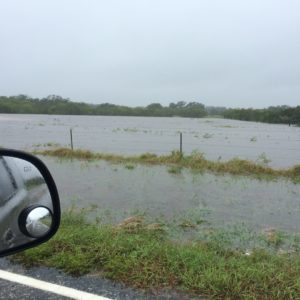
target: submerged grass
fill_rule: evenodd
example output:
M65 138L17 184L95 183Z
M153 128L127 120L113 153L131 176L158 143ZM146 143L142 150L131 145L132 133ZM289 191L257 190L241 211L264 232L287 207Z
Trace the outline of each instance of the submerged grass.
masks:
M147 153L137 156L126 156L93 152L86 150L73 150L66 148L56 148L58 149L37 150L33 152L36 154L69 159L74 158L88 160L105 160L113 163L136 164L159 165L166 165L170 167L188 168L197 171L209 171L222 174L226 173L234 175L238 175L251 176L260 179L275 179L279 177L283 177L291 180L296 183L300 183L300 164L287 169L275 169L262 164L256 163L248 160L244 160L236 158L225 162L217 161L210 161L206 159L202 153L194 152L189 155L182 155L179 151L174 151L169 155L156 156L155 154Z
M35 266L42 265L57 268L74 275L79 275L91 273L122 282L128 285L138 288L156 290L163 288L172 288L192 296L205 296L216 299L299 299L300 291L300 257L298 253L280 255L268 253L262 250L257 250L248 255L242 253L238 251L227 250L218 244L211 242L193 242L179 243L171 242L163 230L157 230L160 226L143 225L141 218L135 218L130 224L125 222L118 226L98 224L92 224L86 221L84 215L71 211L63 215L61 227L56 236L45 244L16 255L12 259L28 266Z
M133 170L135 167L135 166L131 164L127 164L126 163L125 168L129 170Z
M168 173L173 174L181 174L182 168L178 166L172 166L168 169Z

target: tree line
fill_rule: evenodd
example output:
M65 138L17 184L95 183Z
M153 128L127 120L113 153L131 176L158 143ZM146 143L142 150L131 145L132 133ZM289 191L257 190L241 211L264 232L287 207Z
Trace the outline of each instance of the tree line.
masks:
M246 109L228 109L223 113L224 118L234 119L246 121L252 121L279 124L277 123L286 124L295 124L300 125L300 106L295 107L291 107L285 105L281 106L272 107L274 106L263 109L254 109L250 108Z
M243 109L237 108L235 109L223 107L205 106L201 103L197 102L189 102L181 101L164 106L159 103L152 103L145 107L131 107L107 103L97 104L93 104L73 102L69 99L56 95L50 95L44 98L32 98L26 95L18 95L16 96L0 96L0 113L40 114L73 115L96 115L119 116L143 116L166 117L176 116L194 118L199 118L209 116L220 116L225 118L249 121L272 123L300 124L300 106L294 107L290 107L285 105L260 109L252 109L254 108Z
M98 115L121 116L147 116L168 117L175 116L197 118L208 116L204 104L197 102L188 102L180 101L176 103L171 103L167 106L163 106L159 103L153 103L145 107L132 107L110 104L111 103L92 104L73 102L68 99L62 98L61 96L53 95L41 99L37 98L31 98L25 95L20 95L16 96L12 96L8 97L4 96L0 96L0 113L38 114L77 115Z

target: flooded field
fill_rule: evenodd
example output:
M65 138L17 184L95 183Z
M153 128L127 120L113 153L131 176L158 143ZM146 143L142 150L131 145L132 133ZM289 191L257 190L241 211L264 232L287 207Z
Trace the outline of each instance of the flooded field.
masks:
M144 213L152 218L170 220L174 219L202 224L208 228L226 228L232 226L246 227L259 232L269 229L298 234L300 230L300 185L287 180L268 181L258 180L240 176L216 175L209 173L196 173L183 169L178 172L171 172L168 166L149 166L118 164L112 164L103 161L85 162L77 160L61 160L54 158L42 157L53 174L59 189L63 208L76 207L92 207L95 213L105 212L107 221L110 217L112 222L117 222L129 216ZM168 154L173 150L179 150L179 132L183 132L183 149L186 154L196 150L204 153L206 158L213 160L226 160L236 157L248 159L277 168L286 168L300 163L300 128L284 125L275 125L219 119L145 118L137 117L44 116L40 115L0 115L0 146L29 150L70 145L70 127L73 131L74 147L100 152L112 153L125 155L149 152L160 154Z
M195 150L205 153L206 159L217 160L226 160L236 157L266 163L274 167L289 167L300 163L300 128L286 125L278 125L210 118L198 119L176 118L128 117L84 116L23 115L10 115L0 114L0 146L32 150L52 146L70 146L70 127L73 131L74 147L100 152L119 154L139 154L147 152L159 154L166 154L179 149L179 132L183 132L183 151L188 154Z
M117 222L131 215L146 213L148 216L171 220L175 218L197 222L205 222L210 226L219 228L239 224L243 224L250 228L257 230L268 228L295 233L300 231L300 185L285 181L261 181L244 177L220 176L207 173L203 174L193 173L187 170L182 170L180 174L171 174L166 166L156 166L148 167L137 165L110 164L102 161L86 162L75 160L69 161L43 157L50 169L58 185L62 200L62 206L66 208L74 205L78 207L92 207L96 210L103 211L112 218L111 222Z

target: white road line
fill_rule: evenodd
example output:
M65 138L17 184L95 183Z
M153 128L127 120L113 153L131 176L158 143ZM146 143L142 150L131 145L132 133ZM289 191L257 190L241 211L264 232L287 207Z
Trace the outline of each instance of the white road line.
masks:
M108 298L85 292L71 288L55 284L25 276L1 270L0 271L0 278L6 280L28 286L34 288L53 293L73 299L80 300L113 300Z

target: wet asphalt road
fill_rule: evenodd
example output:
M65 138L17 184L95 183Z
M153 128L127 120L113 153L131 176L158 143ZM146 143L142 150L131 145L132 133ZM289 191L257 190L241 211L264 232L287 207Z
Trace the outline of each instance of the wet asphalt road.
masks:
M112 299L137 300L171 300L188 299L188 298L170 291L162 292L158 295L148 294L137 291L109 280L99 278L99 276L91 276L93 275L78 277L73 277L66 274L55 269L42 267L26 269L19 265L11 263L6 258L0 258L0 269L18 274L27 276L41 280L73 288L83 291ZM46 292L4 280L0 279L0 300L13 299L31 299L35 300L42 299L57 299L61 300L69 298Z
M60 296L50 293L41 291L37 289L30 288L26 286L14 283L0 279L0 298L1 300L8 299L8 300L15 299L22 299L27 300L32 299L41 300L46 299L53 300L57 300L70 299L65 297Z

